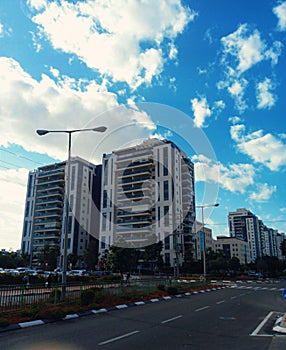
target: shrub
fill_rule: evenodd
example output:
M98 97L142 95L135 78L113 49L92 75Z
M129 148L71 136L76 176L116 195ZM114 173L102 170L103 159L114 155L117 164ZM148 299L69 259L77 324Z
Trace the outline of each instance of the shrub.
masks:
M177 287L173 286L169 286L167 289L167 292L172 295L179 293L178 292L178 291Z
M56 303L60 300L61 296L61 290L59 289L53 289L50 293L48 300L50 302Z
M81 304L82 305L88 305L92 303L94 301L95 297L95 293L92 289L88 289L83 291L82 292L80 296Z
M36 316L37 316L38 319L63 319L66 314L66 310L64 309L60 306L52 306L54 307L49 307L45 309L39 311Z
M44 305L34 305L27 307L19 311L19 316L26 317L33 317L37 315L42 308L43 310Z
M161 291L165 291L165 285L163 284L159 284L158 286L157 284L157 289Z
M0 318L0 327L6 327L10 324L8 320L4 318Z

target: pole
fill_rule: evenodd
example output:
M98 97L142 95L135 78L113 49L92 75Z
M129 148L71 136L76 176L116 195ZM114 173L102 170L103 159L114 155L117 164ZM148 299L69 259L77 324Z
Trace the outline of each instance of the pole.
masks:
M202 223L203 239L203 251L202 249L203 257L203 274L204 284L206 281L206 258L205 247L206 243L205 238L204 221L204 206L201 207L202 211Z
M62 281L62 291L61 300L64 300L66 295L67 279L67 259L68 241L69 219L69 208L70 186L70 171L71 149L71 132L68 132L68 155L67 164L66 189L65 193L66 197L65 203L66 205L65 220L64 233L64 237L63 258L63 262Z

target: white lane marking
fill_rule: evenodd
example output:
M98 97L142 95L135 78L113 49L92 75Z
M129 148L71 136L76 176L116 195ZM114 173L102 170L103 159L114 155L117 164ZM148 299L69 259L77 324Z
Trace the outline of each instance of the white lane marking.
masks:
M175 317L173 317L173 318L162 321L161 324L163 324L173 321L182 317L183 317L183 315L179 315Z
M264 326L271 316L272 316L273 312L270 312L264 319L257 327L250 335L251 336L257 336L262 327Z
M221 304L225 302L225 300L221 300L221 301L216 302L216 304Z
M238 296L233 296L229 299L236 299L237 297Z
M242 297L240 296L245 296L247 294L243 293L238 296Z
M135 330L135 331L127 333L117 337L109 339L98 344L99 345L103 345L119 340L124 338L135 334L140 332L139 330Z
M209 308L210 308L210 306L206 306L195 310L195 312L201 311L206 309Z

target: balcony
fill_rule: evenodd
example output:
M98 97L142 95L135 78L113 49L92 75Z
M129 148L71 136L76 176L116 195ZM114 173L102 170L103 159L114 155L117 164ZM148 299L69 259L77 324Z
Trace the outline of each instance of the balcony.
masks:
M63 190L64 188L64 184L60 184L57 182L53 183L55 184L43 185L37 185L37 190L36 188L37 193L49 190L55 189L59 190Z
M63 207L63 206L59 204L51 205L42 205L36 204L36 206L35 211L37 212L44 211L48 211L58 209L62 209Z
M35 214L35 218L39 218L48 217L46 218L53 217L61 217L62 215L62 211L58 211L56 212L50 212L42 213L42 212Z

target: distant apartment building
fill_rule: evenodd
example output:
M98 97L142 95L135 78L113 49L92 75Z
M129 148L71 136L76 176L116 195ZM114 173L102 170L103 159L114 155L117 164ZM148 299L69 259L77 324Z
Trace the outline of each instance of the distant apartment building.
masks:
M29 172L26 199L23 229L21 251L30 255L30 261L33 266L38 264L45 246L59 248L60 256L58 264L62 267L62 261L64 242L64 234L66 210L65 204L66 176L66 161L62 162L40 167L37 169ZM99 221L99 211L94 208L99 208L100 200L101 172L102 166L92 164L78 157L72 157L70 165L71 172L70 179L69 214L68 221L68 254L73 254L77 256L83 256L91 237L98 237Z
M245 265L243 264L247 264L251 262L250 255L249 246L247 242L241 239L233 237L222 236L218 236L216 240L213 241L213 250L216 252L222 252L225 257L229 259L235 257L239 259L240 264Z
M204 225L204 227L201 222L197 221L196 220L195 226L196 228L194 236L194 256L195 260L201 260L203 256L203 249L204 251L204 248L207 253L208 249L213 249L213 243L212 230Z
M248 210L243 208L239 208L234 212L229 212L228 217L229 228L230 236L243 240L248 242L250 254L251 261L255 262L256 259L261 256L261 244L259 226L259 221L258 217Z
M228 217L229 228L230 236L246 241L248 243L251 261L254 262L258 257L267 256L275 256L281 259L282 257L280 246L284 238L284 233L278 233L278 231L268 227L264 225L262 220L258 219L258 217L248 210L243 208L239 208L234 212L229 212Z
M195 215L194 170L193 164L182 151L174 143L165 140L149 139L136 146L114 151L110 154L103 156L101 213L100 234L100 254L114 244L125 247L143 248L155 242L163 241L163 258L165 263L174 266L183 262L184 254L187 249L193 250L193 239Z

